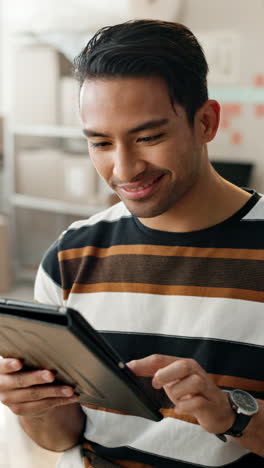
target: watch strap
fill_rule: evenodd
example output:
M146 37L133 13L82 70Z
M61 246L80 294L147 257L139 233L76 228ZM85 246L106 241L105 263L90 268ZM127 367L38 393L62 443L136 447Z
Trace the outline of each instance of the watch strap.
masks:
M230 435L237 437L241 437L243 434L243 430L245 429L249 422L252 416L245 415L241 413L236 413L236 417L235 421L233 425L230 429L225 432L225 434Z
M221 434L216 434L217 437L221 440L225 442L227 441L226 435L230 435L234 437L241 437L243 434L244 429L246 428L250 421L252 417L253 416L243 414L238 412L236 407L233 403L229 396L229 398L230 404L236 415L236 418L233 424L228 430Z

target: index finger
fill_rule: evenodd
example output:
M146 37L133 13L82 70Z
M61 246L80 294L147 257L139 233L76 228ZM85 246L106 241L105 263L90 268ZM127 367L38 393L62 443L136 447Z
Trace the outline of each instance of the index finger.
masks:
M200 383L200 378L203 374L204 377L206 374L196 361L186 358L182 358L169 364L168 366L161 368L156 372L154 376L153 383L154 388L158 389L167 384L172 383L177 383L183 379L186 379L187 377L196 375Z
M174 356L161 355L157 354L153 354L144 358L136 360L133 360L125 364L137 375L144 377L152 377L160 369L167 366L176 361L180 359Z
M12 373L18 371L22 369L23 365L22 361L18 359L0 357L0 374L7 374Z

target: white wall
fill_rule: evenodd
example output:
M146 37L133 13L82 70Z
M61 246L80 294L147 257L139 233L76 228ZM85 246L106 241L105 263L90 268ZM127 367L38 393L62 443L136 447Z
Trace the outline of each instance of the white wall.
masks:
M164 6L163 11L174 16L170 18L182 22L191 28L203 44L205 32L208 36L206 41L210 48L205 47L208 54L212 53L213 62L209 81L210 98L218 98L223 105L221 127L216 138L208 147L212 158L225 159L237 161L253 161L256 165L256 169L253 175L252 185L258 190L264 192L264 159L262 155L262 136L264 129L264 63L262 50L264 42L264 0L179 0L160 0L152 3L157 16L161 2ZM118 4L126 5L133 4L133 13L130 17L139 16L146 16L146 4L150 7L151 3L143 0L112 0L111 14L98 15L82 15L89 22L92 16L95 30L100 25L94 20L101 18L105 25L111 20ZM11 15L22 20L20 16L22 5L31 3L32 8L23 10L33 15L34 9L48 9L48 3L40 0L0 0L5 2ZM72 0L67 3L67 9L71 9L73 4L78 5L75 11L83 12L85 7L96 5L98 14L99 8L106 0ZM233 72L225 79L216 81L213 74L219 64L224 68L221 52L225 52L226 68L231 67ZM31 22L33 27L42 29L51 28L52 24L56 17L54 13L53 19L39 15L39 26L35 21ZM262 86L255 87L255 79L258 74L263 82ZM233 112L239 111L226 120L228 109L232 112L233 104ZM74 28L83 26L84 22L74 21ZM218 45L221 49L212 52L212 44ZM67 29L68 23L60 21L60 27ZM225 51L224 37L226 33L226 39L229 49ZM0 90L4 79L0 69ZM116 21L121 20L120 16L126 13L121 9ZM138 14L134 13L137 5L141 6ZM16 3L20 5L20 10L12 8ZM7 101L8 93L4 93L3 100ZM1 46L0 48L0 66L1 68ZM251 93L259 93L256 97ZM0 95L0 110L2 102ZM230 41L234 37L234 44ZM71 29L73 24L71 20Z
M156 18L167 20L177 17L184 0L111 0L67 0L66 2L63 0L25 0L4 0L7 7L6 12L6 20L13 30L29 30L37 32L57 31L66 31L70 32L77 31L95 31L100 27L132 19L138 16Z
M187 0L181 21L189 27L198 37L206 32L213 37L216 32L232 32L237 38L240 45L240 53L238 49L232 63L236 62L238 72L235 78L228 83L215 82L210 94L210 98L219 97L219 102L224 104L222 125L226 124L227 128L221 128L215 140L209 144L209 151L212 158L240 161L250 161L257 164L253 176L252 186L264 194L264 160L263 156L264 150L263 144L264 122L264 63L263 56L264 34L264 0ZM226 120L228 105L233 104L234 115Z

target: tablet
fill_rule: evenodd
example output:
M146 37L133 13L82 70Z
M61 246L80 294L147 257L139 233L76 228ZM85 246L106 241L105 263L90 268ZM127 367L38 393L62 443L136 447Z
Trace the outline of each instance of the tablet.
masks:
M80 403L86 404L136 416L147 418L159 422L163 417L159 409L163 406L164 395L158 390L154 390L149 381L148 388L141 381L126 365L118 354L104 338L82 316L79 312L74 309L9 299L0 298L0 356L22 359L25 363L22 371L28 369L48 369L56 373L56 383L60 384L64 383L73 386L78 394Z

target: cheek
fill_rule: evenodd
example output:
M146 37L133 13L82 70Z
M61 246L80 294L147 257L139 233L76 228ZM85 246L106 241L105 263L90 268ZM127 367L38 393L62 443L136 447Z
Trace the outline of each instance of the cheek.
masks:
M159 150L159 162L162 163L163 167L169 169L167 170L175 171L187 169L189 165L190 156L191 154L190 149L187 144L180 141L173 140L167 143Z
M98 174L103 178L107 180L110 177L111 173L111 164L110 159L103 155L99 155L97 156L91 152L90 153L90 158Z
M191 142L184 142L184 143L172 145L168 148L167 155L166 163L164 162L167 166L168 169L172 171L177 179L182 179L189 178L194 173L196 173L198 165L198 156L196 150Z

